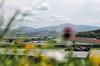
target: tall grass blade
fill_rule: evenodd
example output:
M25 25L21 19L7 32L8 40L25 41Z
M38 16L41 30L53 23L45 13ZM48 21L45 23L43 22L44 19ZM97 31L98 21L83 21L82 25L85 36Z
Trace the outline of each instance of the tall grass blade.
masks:
M0 11L1 15L0 13L0 28L1 28L4 22L4 18L3 14L4 16L4 11Z
M0 3L0 10L3 5L5 1L6 0L2 0Z
M0 35L0 39L4 36L9 29L12 23L16 18L18 14L18 13L21 11L17 10L9 21L7 26L6 27L6 28L2 34Z

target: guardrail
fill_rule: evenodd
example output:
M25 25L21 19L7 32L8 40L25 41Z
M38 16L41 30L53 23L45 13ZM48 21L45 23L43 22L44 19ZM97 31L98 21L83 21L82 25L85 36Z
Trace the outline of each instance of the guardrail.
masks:
M86 45L82 44L78 44L80 45L70 45L73 46L85 46L86 47L87 46L95 48L100 48L100 44L92 44L88 45L84 44ZM63 44L55 44L52 46L57 47L65 48L68 47L67 45ZM6 45L0 45L0 47L10 47L12 46L8 44ZM17 45L17 47L24 47L24 45ZM41 45L39 44L35 44L36 46L41 47ZM43 45L43 44L42 43L42 45ZM46 44L45 43L45 45L46 45Z

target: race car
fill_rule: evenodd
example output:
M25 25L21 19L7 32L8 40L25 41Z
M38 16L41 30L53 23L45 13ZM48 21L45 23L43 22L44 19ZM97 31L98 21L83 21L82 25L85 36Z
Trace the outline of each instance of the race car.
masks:
M77 46L75 47L71 47L67 49L64 50L67 51L71 51L69 50L78 51L89 51L90 49L89 45L88 47L81 46Z

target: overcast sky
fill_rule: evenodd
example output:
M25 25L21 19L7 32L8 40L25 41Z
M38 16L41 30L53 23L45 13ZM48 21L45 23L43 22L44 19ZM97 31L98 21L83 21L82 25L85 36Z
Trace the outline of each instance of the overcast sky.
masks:
M53 26L62 24L69 23L77 25L84 25L99 26L100 28L100 0L6 0L4 6L3 6L5 9L5 20L9 20L9 18L14 11L18 9L22 10L21 11L21 12L16 20L13 25L13 27L24 26L29 26L34 28L38 28L48 26ZM22 15L25 16L23 19L20 19L20 18ZM24 14L25 13L27 14Z

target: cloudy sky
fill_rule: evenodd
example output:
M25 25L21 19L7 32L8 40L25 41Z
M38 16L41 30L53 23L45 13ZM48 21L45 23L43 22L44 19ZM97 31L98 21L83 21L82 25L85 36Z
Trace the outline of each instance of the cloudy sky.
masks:
M16 19L16 20L13 24L12 26L14 27L23 26L29 26L34 28L38 28L48 26L53 26L62 24L69 23L77 25L84 25L99 26L100 28L100 0L6 0L3 7L4 7L5 11L4 10L5 14L5 20L9 20L11 16L15 10L20 9L21 11L19 15ZM21 17L24 16L24 17L22 20Z

